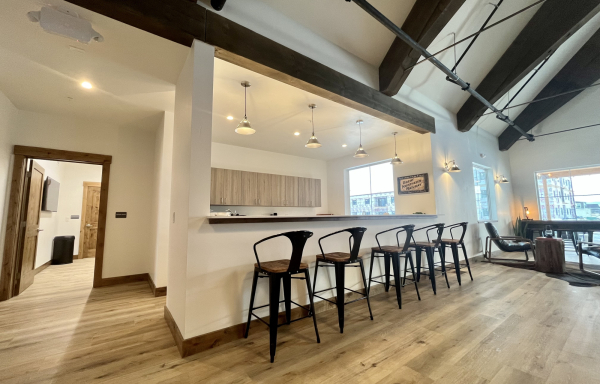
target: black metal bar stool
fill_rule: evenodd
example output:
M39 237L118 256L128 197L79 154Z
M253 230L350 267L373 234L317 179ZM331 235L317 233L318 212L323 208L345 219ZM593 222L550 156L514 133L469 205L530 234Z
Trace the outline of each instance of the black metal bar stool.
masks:
M311 288L308 264L301 262L303 250L307 240L314 234L308 231L293 231L279 234L265 238L254 244L254 252L256 259L252 287L248 319L245 334L246 339L248 336L252 315L269 327L270 333L270 357L272 363L275 357L277 336L279 309L279 304L284 302L286 310L286 324L291 324L291 303L308 310L309 315L294 320L294 322L312 316L318 344L320 343ZM282 236L288 237L292 244L292 254L290 260L285 259L260 263L255 246L268 240ZM309 308L296 303L291 300L291 279L305 280L310 304ZM254 308L254 302L258 278L265 278L269 277L269 304ZM253 313L254 309L263 308L269 306L269 324ZM284 288L284 300L280 302L280 288L282 280ZM298 274L304 274L304 277L293 277Z
M436 289L436 282L435 278L436 266L440 264L442 274L445 278L448 288L450 288L445 266L445 257L442 251L440 253L441 243L441 239L444 228L444 223L439 223L420 228L413 231L413 242L410 246L415 249L416 253L417 273L417 282L420 281L421 274L427 275L431 282L434 294L437 294ZM421 272L421 254L422 250L425 250L428 267L429 272ZM423 241L419 242L414 240L414 234L420 230L425 230L427 241ZM437 231L437 238L432 242L429 236L429 232L434 230ZM436 263L434 258L436 250L440 254L441 263Z
M370 294L371 281L385 286L385 291L388 292L390 284L390 260L393 267L393 273L395 282L394 286L396 290L398 304L400 309L402 308L401 291L401 287L405 286L406 280L406 275L407 263L410 263L412 274L412 279L417 293L418 299L421 300L417 284L415 271L411 253L409 248L413 232L415 225L407 225L403 226L397 227L375 234L378 247L372 247L370 270L368 288ZM378 236L397 229L396 236L397 246L381 246ZM384 257L384 263L385 271L384 275L376 276L372 276L375 259ZM404 279L401 282L400 273L400 257L405 257L405 263L404 267L405 271ZM405 232L405 239L403 245L400 245L399 234ZM385 283L373 279L385 277Z
M344 306L346 305L366 298L371 320L373 320L373 316L371 310L362 256L359 255L360 244L366 228L362 227L355 227L338 231L327 235L319 239L319 246L321 250L321 255L317 255L313 291L313 295L329 302L337 306L340 333L343 333L344 323ZM345 303L345 290L353 292L362 295L362 293L345 287L345 267L360 267L362 278L366 293L364 296L358 299ZM344 232L350 232L349 243L350 253L337 252L331 253L324 253L321 242L324 239ZM334 267L336 279L336 287L334 287L315 292L317 276L319 266L326 267ZM336 302L317 295L318 294L335 288L337 292ZM320 265L321 262L330 265Z
M441 249L445 259L445 252L447 247L451 248L454 263L454 267L450 267L447 269L453 269L456 271L457 279L460 286L461 284L461 275L460 271L463 266L460 262L458 248L461 247L464 255L465 263L464 265L467 267L471 280L473 281L472 275L466 249L464 242L464 238L466 234L468 222L461 222L444 227L449 230L451 239L442 239L441 241L442 245ZM462 232L459 239L455 239L452 230L458 228L462 228Z

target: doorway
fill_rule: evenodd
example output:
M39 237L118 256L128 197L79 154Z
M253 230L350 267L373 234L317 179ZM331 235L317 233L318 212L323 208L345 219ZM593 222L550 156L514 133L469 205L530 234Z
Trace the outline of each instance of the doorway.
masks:
M46 170L33 159L64 162L101 165L101 182L83 183L84 191L81 206L85 211L86 221L81 220L79 244L84 244L76 258L94 257L93 287L103 286L102 272L106 223L111 156L33 147L15 146L13 151L14 155L13 173L11 181L2 269L0 279L0 301L5 300L18 295L33 283L36 271L36 258L39 237L42 230L40 225L44 187Z

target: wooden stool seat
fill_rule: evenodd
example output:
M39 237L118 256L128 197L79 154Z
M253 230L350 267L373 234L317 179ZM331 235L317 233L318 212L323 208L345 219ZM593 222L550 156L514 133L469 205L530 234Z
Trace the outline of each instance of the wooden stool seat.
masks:
M459 239L442 239L441 241L442 243L455 244L460 244L461 240Z
M289 265L291 260L287 260L280 260L265 262L261 262L260 269L268 273L284 273L288 272ZM299 271L308 270L308 263L300 263ZM259 268L258 263L254 263L255 268Z
M404 252L404 248L403 247L391 246L382 246L380 247L374 247L373 246L372 251L377 252L399 253L403 253Z
M437 246L436 243L430 242L416 242L410 244L410 247L423 247L423 248L427 247L431 247L433 248Z
M322 255L317 255L317 260L323 261L338 262L349 262L351 257L351 253L336 252L332 252L334 253L329 253ZM359 255L358 254L357 259L362 259L363 255Z

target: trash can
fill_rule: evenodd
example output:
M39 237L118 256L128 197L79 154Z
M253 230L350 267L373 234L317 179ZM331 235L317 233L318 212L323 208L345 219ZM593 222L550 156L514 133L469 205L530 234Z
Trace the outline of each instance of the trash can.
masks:
M51 264L56 265L72 263L73 261L73 256L75 236L56 236L53 241L53 247Z

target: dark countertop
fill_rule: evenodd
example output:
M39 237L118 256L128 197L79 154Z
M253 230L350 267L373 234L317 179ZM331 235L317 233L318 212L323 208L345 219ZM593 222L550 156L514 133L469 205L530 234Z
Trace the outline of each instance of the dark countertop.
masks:
M436 218L437 215L416 214L418 215L378 215L362 216L340 215L327 215L305 216L209 216L208 219L209 224L231 224L254 223L290 222L303 222L326 221L364 220L384 220L426 218Z

